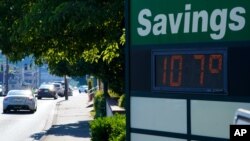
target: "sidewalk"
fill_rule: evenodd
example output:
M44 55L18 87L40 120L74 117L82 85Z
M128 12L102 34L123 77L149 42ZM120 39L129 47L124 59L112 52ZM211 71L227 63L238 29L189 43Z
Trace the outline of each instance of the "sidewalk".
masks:
M69 96L69 98L67 101L63 99L57 103L55 114L51 128L47 131L46 135L43 137L42 141L90 141L89 121L93 120L92 119L90 112L91 108L87 108L88 102L88 95L86 94L79 94L77 93L73 95L75 96Z

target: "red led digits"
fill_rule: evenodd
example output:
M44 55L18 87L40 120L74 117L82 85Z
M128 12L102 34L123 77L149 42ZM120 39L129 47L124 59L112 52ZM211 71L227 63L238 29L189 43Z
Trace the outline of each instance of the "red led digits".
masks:
M183 60L181 55L173 55L172 57L171 55L171 59L170 74L170 86L179 86L181 85L182 77L182 62ZM176 82L174 79L174 66L175 62L178 62L178 77Z
M179 86L181 85L182 77L182 64L183 60L181 55L173 55L172 57L171 55L170 62L170 86ZM164 57L163 62L163 66L162 83L164 85L166 85L167 75L167 57ZM177 79L178 80L174 79L175 63L179 64L178 65L178 70Z
M218 73L222 72L222 68L223 56L220 54L191 54L171 55L173 54L169 55L163 56L161 64L162 65L162 69L161 80L160 80L162 85L165 86L176 87L183 86L181 87L188 86L205 87L208 85L213 85L213 83L217 83L217 80L220 81L220 77L223 75ZM215 74L219 74L219 75L215 76L213 75Z
M204 69L205 59L205 55L193 55L194 57L194 59L199 60L200 60L200 85L203 85L204 83Z
M215 73L219 73L221 71L222 67L222 55L210 55L209 60L209 67L210 73L215 74ZM212 67L215 65L212 63L215 63L213 62L217 60L218 62L217 68Z

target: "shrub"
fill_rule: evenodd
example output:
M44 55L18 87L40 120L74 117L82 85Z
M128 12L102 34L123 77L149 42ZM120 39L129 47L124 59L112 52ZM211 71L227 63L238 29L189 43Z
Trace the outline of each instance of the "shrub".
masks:
M118 136L116 140L113 141L125 141L126 139L126 132L125 131L123 132Z
M108 137L109 137L108 135L111 131L110 123L109 125L107 120L104 119L106 118L97 118L90 122L91 137L91 141L108 141Z
M120 95L112 90L108 90L108 93L111 98L119 98Z
M91 136L91 140L94 141L125 141L126 129L126 120L125 115L118 115L117 113L117 115L110 117L96 118L98 119L93 120L90 124Z
M94 106L95 114L95 118L102 117L106 115L106 111L105 106L106 108L104 95L103 91L96 91L95 97L94 100Z
M126 102L125 99L125 94L124 94L119 98L118 102L118 106L123 107L124 108L126 103L124 102Z

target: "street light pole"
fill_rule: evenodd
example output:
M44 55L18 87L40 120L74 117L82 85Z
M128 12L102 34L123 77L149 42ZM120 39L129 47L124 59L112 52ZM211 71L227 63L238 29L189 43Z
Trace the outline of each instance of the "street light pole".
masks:
M9 63L7 55L6 57L6 64L5 77L4 75L5 79L5 94L7 94L9 90L8 87L9 89L8 85L9 75Z

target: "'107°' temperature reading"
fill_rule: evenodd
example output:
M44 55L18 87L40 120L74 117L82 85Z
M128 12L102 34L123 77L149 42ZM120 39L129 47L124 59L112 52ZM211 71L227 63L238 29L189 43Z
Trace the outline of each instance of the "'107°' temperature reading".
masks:
M224 54L215 52L193 52L190 51L186 52L171 52L155 54L154 57L155 70L154 71L154 79L155 83L154 87L161 89L178 90L177 87L180 90L190 90L192 89L210 91L222 91L224 88L224 78L225 80L224 71Z

